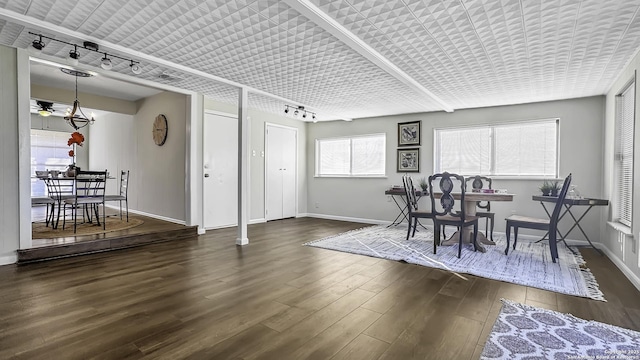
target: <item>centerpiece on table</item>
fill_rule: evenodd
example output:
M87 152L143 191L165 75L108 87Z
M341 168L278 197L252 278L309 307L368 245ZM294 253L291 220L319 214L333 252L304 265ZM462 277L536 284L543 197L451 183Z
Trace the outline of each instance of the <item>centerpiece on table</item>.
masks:
M77 131L72 133L68 141L68 146L73 146L73 149L70 150L68 154L73 159L73 163L69 165L66 171L66 175L69 177L73 177L76 175L76 171L81 169L75 165L75 158L77 146L82 146L85 139L83 135Z

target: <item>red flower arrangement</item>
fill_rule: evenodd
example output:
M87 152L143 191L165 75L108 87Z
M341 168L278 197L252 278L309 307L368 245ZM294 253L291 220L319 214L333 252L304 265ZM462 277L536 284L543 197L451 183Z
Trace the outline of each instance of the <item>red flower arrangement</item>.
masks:
M82 146L85 139L83 135L80 133L76 131L71 134L71 136L68 141L68 146L72 146L73 145L75 150L75 145ZM75 153L73 149L68 152L70 157L74 157Z

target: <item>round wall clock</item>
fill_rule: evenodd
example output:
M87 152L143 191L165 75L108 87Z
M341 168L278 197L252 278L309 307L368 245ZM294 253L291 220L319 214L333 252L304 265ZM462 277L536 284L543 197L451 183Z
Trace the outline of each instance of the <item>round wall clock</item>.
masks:
M167 136L168 126L166 117L163 114L159 114L155 119L153 126L153 139L156 145L161 146L165 143Z

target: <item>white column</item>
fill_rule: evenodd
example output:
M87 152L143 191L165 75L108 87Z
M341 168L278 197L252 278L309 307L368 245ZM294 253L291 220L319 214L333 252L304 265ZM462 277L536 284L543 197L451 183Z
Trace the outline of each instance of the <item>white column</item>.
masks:
M247 224L249 209L248 195L249 191L248 181L250 164L248 155L249 133L249 120L247 115L248 90L243 87L239 89L238 110L238 222L238 235L236 241L236 245L248 245L249 241L248 237Z
M30 133L31 129L30 98L30 64L29 56L26 50L21 49L17 49L18 97L18 117L20 120L18 124L19 153L18 164L19 189L20 249L27 249L32 247L31 205L30 195L31 191L30 187L31 181L31 150Z
M202 94L193 93L188 97L189 101L186 130L187 135L186 148L187 159L186 164L186 216L186 224L191 226L198 225L198 234L205 234L203 212L203 128L204 106L204 98Z

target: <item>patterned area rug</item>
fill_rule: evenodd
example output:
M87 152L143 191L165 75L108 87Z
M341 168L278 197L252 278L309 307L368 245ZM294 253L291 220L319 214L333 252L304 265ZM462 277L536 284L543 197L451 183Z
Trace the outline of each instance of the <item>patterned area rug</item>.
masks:
M474 252L472 245L464 245L461 258L457 258L457 244L452 246L441 246L437 248L437 254L433 255L433 233L421 228L414 238L406 239L406 227L396 227L372 226L340 234L330 237L310 242L304 245L405 262L488 278L562 293L605 301L604 297L594 277L579 254L575 255L561 243L558 245L559 259L556 264L551 261L547 242L537 243L519 240L515 251L510 251L508 257L504 253L506 241L503 234L494 233L495 246L486 246L487 253Z
M481 360L495 359L640 359L640 333L626 329L594 321L587 321L570 315L517 303L502 298L503 304L501 311L487 340L481 356Z

